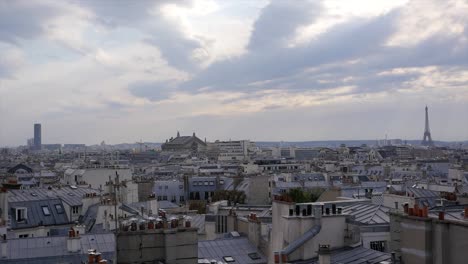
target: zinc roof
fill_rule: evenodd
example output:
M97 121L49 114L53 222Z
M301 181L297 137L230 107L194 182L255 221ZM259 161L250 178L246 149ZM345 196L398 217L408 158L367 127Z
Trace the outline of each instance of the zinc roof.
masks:
M377 205L369 203L357 203L343 208L343 214L347 214L349 215L356 216L354 220L363 224L388 224L390 220L388 213L390 209L381 205Z

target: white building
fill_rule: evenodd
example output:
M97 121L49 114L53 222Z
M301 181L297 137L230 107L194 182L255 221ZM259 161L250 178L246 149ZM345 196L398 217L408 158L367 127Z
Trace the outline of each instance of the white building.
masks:
M249 158L249 150L254 150L252 149L256 147L254 143L247 140L239 140L235 141L217 141L213 144L219 149L219 153L218 160L223 161L233 161L233 160L237 161L248 160Z

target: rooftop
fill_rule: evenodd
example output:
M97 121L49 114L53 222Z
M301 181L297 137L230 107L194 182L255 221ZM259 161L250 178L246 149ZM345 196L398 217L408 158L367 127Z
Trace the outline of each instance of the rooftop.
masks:
M250 243L246 237L237 237L233 238L229 238L213 240L201 241L198 242L198 250L199 264L201 259L212 260L216 260L222 262L231 262L225 259L229 257L234 259L235 263L244 264L250 263L254 264L259 263L267 263L267 259L257 249L254 245Z
M379 264L385 261L390 261L391 259L390 254L377 251L371 249L367 249L362 247L358 247L356 248L345 248L331 251L331 264ZM304 261L296 262L294 263L299 263L318 264L318 258L313 258L315 259Z
M61 200L71 206L77 206L82 204L82 198L88 193L94 193L99 194L99 190L96 189L79 187L74 188L68 187L46 189L48 188L20 189L15 189L9 190L8 200L10 203L19 202L37 201L46 200L57 198Z
M113 234L88 234L80 236L81 248L79 252L68 252L67 247L67 241L68 237L64 236L60 237L40 237L16 239L8 239L7 255L7 259L2 259L2 263L71 263L83 263L87 260L88 250L91 249L95 249L102 254L104 259L112 259L115 246L115 239Z
M343 214L351 215L355 217L354 221L359 222L363 224L388 224L390 220L388 213L390 209L381 205L377 205L369 203L360 203L348 206L343 208Z

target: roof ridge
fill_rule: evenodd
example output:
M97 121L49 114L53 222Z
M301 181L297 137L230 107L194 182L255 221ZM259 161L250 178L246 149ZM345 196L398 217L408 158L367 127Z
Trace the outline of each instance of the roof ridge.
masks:
M377 207L372 216L369 220L368 223L372 221L377 214L377 211L380 210L381 206L382 208L382 204L378 205L377 206Z

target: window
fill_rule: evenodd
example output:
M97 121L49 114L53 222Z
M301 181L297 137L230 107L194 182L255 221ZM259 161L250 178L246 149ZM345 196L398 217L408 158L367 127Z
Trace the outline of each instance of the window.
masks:
M370 244L370 248L377 251L385 252L385 247L386 241L371 241Z
M71 207L72 211L72 214L78 214L79 212L79 207L77 206L73 206Z
M17 208L16 211L16 221L21 222L27 219L27 212L26 208Z
M19 238L28 238L29 235L27 234L22 234L24 235L19 235Z
M64 210L61 204L56 204L54 205L56 210L58 214L63 214L64 212Z
M44 215L46 216L50 216L51 214L51 213L48 206L43 206L41 207Z
M209 184L210 186L214 186L214 181L210 181Z
M227 231L227 216L223 215L217 215L216 218L216 233L226 233Z
M210 185L209 184L208 181L205 181L204 184L206 186Z
M261 259L261 258L257 252L252 252L254 253L249 253L248 255L252 260L256 260Z
M230 262L235 262L234 258L230 256L225 256L223 257L224 261L229 263Z

